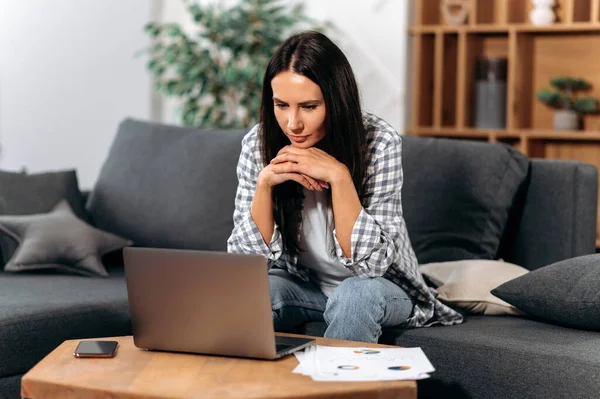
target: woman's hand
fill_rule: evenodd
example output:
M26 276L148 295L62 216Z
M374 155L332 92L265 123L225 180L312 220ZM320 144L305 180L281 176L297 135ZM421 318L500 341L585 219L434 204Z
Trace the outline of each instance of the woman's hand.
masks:
M286 146L281 149L276 157L270 162L271 170L274 174L283 175L293 173L298 173L312 178L318 181L329 183L336 181L341 174L348 174L348 170L346 166L324 151L314 147L303 149L297 148L290 146Z
M287 173L275 173L273 170L274 164L269 164L260 172L257 181L257 186L266 186L270 188L289 180L295 181L310 190L314 190L321 191L327 187L326 183L317 180L311 177L298 173L291 172Z

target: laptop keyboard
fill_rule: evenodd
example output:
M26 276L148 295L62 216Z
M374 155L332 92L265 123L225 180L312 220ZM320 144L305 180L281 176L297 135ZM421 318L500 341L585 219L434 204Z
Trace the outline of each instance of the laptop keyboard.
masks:
M288 349L289 349L294 346L293 345L281 344L277 344L276 347L276 352L279 353Z

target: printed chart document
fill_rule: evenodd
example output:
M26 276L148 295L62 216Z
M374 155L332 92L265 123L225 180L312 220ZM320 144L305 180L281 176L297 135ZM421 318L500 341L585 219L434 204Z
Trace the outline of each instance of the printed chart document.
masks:
M395 380L416 380L428 378L430 373L436 371L420 348L378 348L356 347L334 347L315 345L307 348L302 352L296 352L295 355L300 364L292 372L310 376L316 381L372 381Z

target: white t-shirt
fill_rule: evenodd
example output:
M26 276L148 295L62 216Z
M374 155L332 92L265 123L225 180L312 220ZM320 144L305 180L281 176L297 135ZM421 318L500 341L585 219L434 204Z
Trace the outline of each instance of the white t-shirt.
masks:
M346 278L353 275L337 258L335 253L333 233L334 227L333 211L330 206L327 191L315 191L304 189L304 204L302 214L302 222L299 234L299 244L305 251L299 251L298 263L312 271L311 276L320 287L324 294L330 297L337 286Z

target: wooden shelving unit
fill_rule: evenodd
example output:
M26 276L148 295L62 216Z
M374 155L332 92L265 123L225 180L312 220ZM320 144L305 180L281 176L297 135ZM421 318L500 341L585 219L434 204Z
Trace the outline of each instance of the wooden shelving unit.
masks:
M600 170L600 114L584 115L582 131L553 131L553 110L536 100L535 93L548 85L552 77L567 75L584 78L592 83L591 95L600 98L600 0L558 0L555 9L557 20L552 26L534 26L529 23L528 15L532 6L530 0L469 0L469 17L465 25L446 25L440 10L441 0L413 0L413 22L409 28L412 48L412 63L409 74L412 83L410 124L407 128L407 134L419 136L439 137L507 143L533 158L578 160L596 165ZM508 59L508 71L506 101L506 129L476 129L474 121L474 92L476 59L482 56L500 56ZM600 203L596 246L600 248Z

